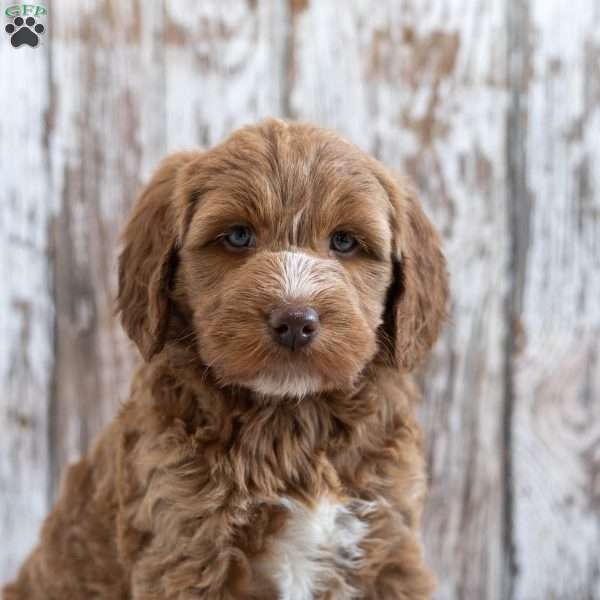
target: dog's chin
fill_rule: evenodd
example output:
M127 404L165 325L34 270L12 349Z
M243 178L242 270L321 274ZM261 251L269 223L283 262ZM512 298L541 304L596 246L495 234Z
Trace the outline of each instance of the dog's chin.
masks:
M244 382L244 386L250 389L260 396L274 398L283 398L287 397L296 399L300 399L325 390L327 386L322 377L316 374L302 373L272 374L264 373Z
M296 369L283 368L279 370L267 370L240 382L242 386L247 388L254 392L256 396L262 399L283 399L287 398L298 400L324 392L347 391L354 389L360 377L361 371L344 376L339 372L334 380L315 369L300 368Z

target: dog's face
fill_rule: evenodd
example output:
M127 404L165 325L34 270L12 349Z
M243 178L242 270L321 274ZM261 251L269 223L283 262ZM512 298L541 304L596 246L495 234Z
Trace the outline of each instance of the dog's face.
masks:
M190 182L197 175L211 179L204 182L182 240L180 281L186 291L186 301L192 310L200 357L224 383L241 384L261 393L303 395L325 389L349 386L377 351L377 331L382 321L386 292L391 279L391 206L375 177L337 139L334 147L322 147L323 139L310 138L285 130L273 142L257 131L235 139L216 152L207 167L206 157L199 157L186 168Z
M412 196L399 187L378 163L332 133L310 126L271 121L236 132L222 145L206 153L184 153L165 161L143 193L125 232L125 247L121 257L119 302L125 328L148 360L167 343L195 343L199 365L209 366L220 383L244 386L267 396L302 396L320 391L351 388L369 363L394 360L402 368L411 369L436 337L444 312L447 290L445 269L437 237ZM175 311L179 327L169 326Z

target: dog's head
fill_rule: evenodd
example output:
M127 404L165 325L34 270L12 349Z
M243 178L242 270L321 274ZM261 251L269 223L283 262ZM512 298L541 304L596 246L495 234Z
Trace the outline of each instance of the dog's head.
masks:
M437 235L408 185L396 183L379 163L331 132L310 126L269 120L256 126L243 128L211 151L176 154L164 161L140 196L124 234L124 249L120 257L118 303L125 329L148 361L167 344L193 344L200 365L208 366L221 384L240 385L270 396L297 396L353 386L369 364L394 364L402 370L412 370L435 341L445 312L448 289L446 270Z

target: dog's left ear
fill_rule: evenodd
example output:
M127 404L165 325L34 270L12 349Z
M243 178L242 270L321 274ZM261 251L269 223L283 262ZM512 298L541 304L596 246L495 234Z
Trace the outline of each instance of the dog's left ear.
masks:
M117 305L125 331L138 347L144 359L148 361L163 348L167 335L171 306L169 291L177 261L179 209L177 205L176 188L178 172L191 161L192 154L182 152L171 156L163 161L139 196L123 233L123 249L119 259L119 287Z
M421 362L438 337L441 327L447 316L449 293L448 275L439 237L432 224L424 213L411 184L407 181L397 181L386 171L377 165L376 176L389 197L392 207L393 248L392 253L393 277L389 290L384 318L383 329L392 363L402 370L412 371Z

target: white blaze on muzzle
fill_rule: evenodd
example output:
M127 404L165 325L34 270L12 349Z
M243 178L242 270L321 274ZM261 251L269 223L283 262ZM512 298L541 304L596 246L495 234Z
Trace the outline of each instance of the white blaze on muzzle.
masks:
M298 251L283 251L276 254L275 260L280 264L273 274L274 284L273 292L282 305L296 305L300 307L311 307L316 295L323 291L327 283L327 271L324 267L323 260ZM313 373L302 372L289 367L281 366L279 371L274 365L274 372L261 374L247 383L249 387L260 393L271 396L288 396L300 398L319 391L323 384L321 377Z
M311 297L320 292L323 288L325 281L322 265L320 265L320 260L302 252L285 251L280 253L278 258L281 262L282 270L282 285L281 292L283 302L294 302L298 300L309 301Z

